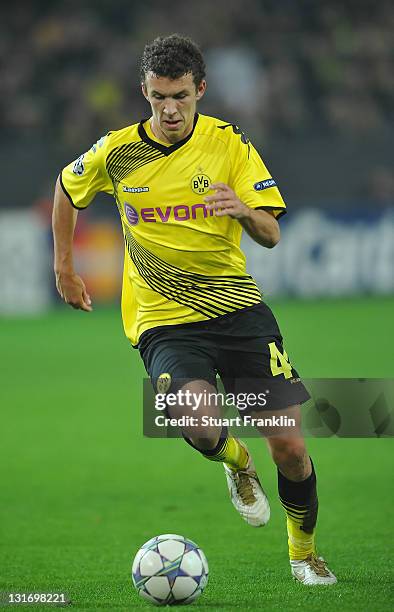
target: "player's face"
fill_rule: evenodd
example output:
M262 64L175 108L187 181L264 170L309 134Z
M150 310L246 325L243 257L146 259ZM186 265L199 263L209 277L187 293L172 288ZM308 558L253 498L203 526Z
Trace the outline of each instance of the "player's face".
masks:
M166 142L175 143L186 137L192 130L197 101L203 96L206 88L206 83L203 79L197 89L193 80L193 76L190 72L177 79L172 79L165 77L158 77L150 72L145 76L145 81L142 85L142 92L151 105L153 119L152 132L160 139Z

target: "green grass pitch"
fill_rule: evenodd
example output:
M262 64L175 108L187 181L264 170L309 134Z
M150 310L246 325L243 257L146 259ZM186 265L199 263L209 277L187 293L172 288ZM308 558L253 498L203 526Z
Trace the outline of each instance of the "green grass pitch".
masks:
M210 563L210 581L204 594L192 607L213 610L391 610L393 497L393 441L389 439L312 439L307 442L318 471L320 506L317 541L319 550L328 560L340 583L334 587L309 589L290 580L283 511L276 498L276 473L261 439L249 442L272 504L272 519L267 527L256 530L243 523L229 502L222 467L204 460L181 440L152 440L141 436L141 381L144 371L138 355L124 339L118 309L97 309L90 315L63 307L45 317L26 320L9 319L0 321L2 351L0 477L0 591L29 592L65 591L72 600L71 610L127 610L148 607L132 590L130 578L131 560L141 544L154 535L169 532L181 533L200 543ZM280 324L288 354L304 377L393 377L392 345L394 300L372 298L305 302L293 301L271 303Z

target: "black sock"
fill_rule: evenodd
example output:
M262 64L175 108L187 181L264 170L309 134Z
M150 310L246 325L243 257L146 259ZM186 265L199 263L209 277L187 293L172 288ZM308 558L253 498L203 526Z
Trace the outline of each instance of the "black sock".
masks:
M317 521L318 505L318 501L316 483L316 476L312 460L311 459L312 471L309 477L302 481L295 482L288 479L278 470L278 487L279 497L288 517L291 518L299 524L299 529L307 533L313 533Z

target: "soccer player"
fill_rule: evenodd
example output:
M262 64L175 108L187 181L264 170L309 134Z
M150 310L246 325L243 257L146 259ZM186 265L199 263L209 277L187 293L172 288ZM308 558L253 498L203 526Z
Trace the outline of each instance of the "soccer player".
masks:
M112 194L118 208L124 233L125 247L122 311L125 333L139 351L156 390L165 391L176 388L193 393L215 392L217 374L221 377L227 391L236 389L239 382L248 379L276 382L272 408L295 419L297 436L280 432L265 438L277 469L279 497L286 513L291 574L304 585L329 585L337 580L315 549L315 530L318 506L315 471L300 431L300 405L309 397L284 350L278 325L252 277L246 273L244 256L239 246L243 229L262 247L273 248L280 239L278 218L285 213L285 205L276 184L252 144L236 125L196 113L196 105L206 91L204 60L197 45L189 39L175 34L155 40L145 47L141 61L141 91L152 108L150 118L106 135L62 171L56 183L53 218L56 284L61 297L74 308L91 312L92 304L83 281L74 270L72 254L73 234L78 211L86 208L99 191ZM266 525L270 515L269 503L258 478L252 458L245 444L219 425L203 428L202 415L218 415L218 408L207 401L200 406L198 425L183 428L183 436L190 445L208 459L223 463L232 503L246 522L255 527ZM185 414L185 407L175 405L170 411L171 416Z

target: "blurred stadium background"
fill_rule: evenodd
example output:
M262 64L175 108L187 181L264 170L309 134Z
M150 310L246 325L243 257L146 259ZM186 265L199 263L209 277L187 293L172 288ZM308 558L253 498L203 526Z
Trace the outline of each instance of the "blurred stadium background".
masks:
M288 214L281 220L282 242L270 252L245 239L249 271L258 279L280 322L290 356L305 377L392 377L394 282L394 186L392 145L394 134L394 4L385 0L371 1L211 0L162 2L122 0L27 0L0 5L0 164L3 179L0 200L0 326L2 342L2 496L4 503L0 589L67 588L84 609L127 605L130 596L125 571L133 550L157 531L182 531L203 545L216 570L213 608L231 609L231 603L245 610L256 592L255 565L244 559L243 576L233 586L233 570L245 541L257 559L260 549L254 535L239 530L225 496L213 499L212 490L225 490L221 475L179 442L140 439L142 363L122 336L119 307L123 244L115 206L104 194L79 217L76 235L76 265L94 298L94 314L72 312L57 297L53 279L50 223L53 188L58 172L106 132L140 120L150 112L138 88L138 61L145 42L158 35L177 31L197 39L207 60L208 92L199 109L240 125L258 148L276 180L288 205ZM324 602L314 595L297 600L304 609L387 609L386 574L376 569L392 565L387 551L392 495L387 486L393 458L389 440L311 440L321 475L322 518L327 553L350 579ZM274 609L292 609L291 593L276 586L276 578L287 580L282 511L277 507L272 521L282 525L264 534L270 565L266 594ZM349 537L347 515L356 526L369 516L350 555L344 553ZM188 478L183 471L156 477L165 452L171 465L188 462ZM267 488L275 500L275 475L267 457L257 457L265 466ZM354 568L354 559L374 559L375 577L364 563ZM223 518L222 530L210 521L215 512ZM365 591L378 580L378 593ZM341 455L341 469L331 473ZM204 520L195 522L196 507Z
M145 42L157 35L178 31L196 38L205 53L208 71L208 92L199 110L239 123L263 155L288 204L289 214L282 221L284 239L279 249L266 253L247 241L250 271L259 279L267 295L323 296L361 294L391 294L394 289L394 256L393 223L394 185L392 147L394 128L394 66L392 38L394 11L391 1L318 3L308 0L297 3L249 0L201 1L197 4L174 0L170 10L151 0L143 3L122 0L74 1L34 1L3 5L0 10L2 62L0 76L0 163L4 177L0 202L0 243L3 281L0 290L0 308L3 313L42 311L55 304L50 266L49 220L53 187L58 171L104 134L148 115L148 107L139 90L138 61ZM115 206L104 197L81 215L77 235L78 267L84 274L97 302L118 299L122 246ZM22 263L29 258L29 271Z

